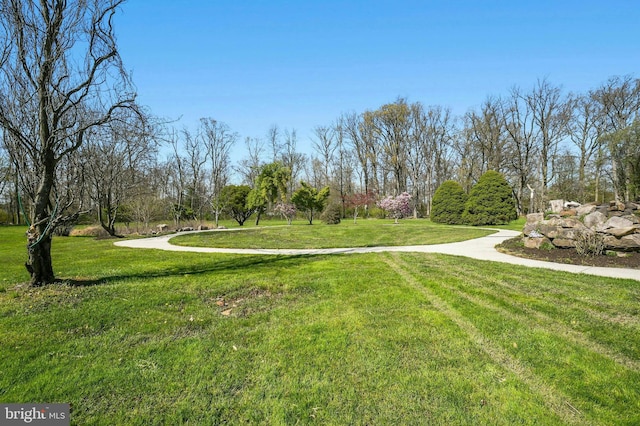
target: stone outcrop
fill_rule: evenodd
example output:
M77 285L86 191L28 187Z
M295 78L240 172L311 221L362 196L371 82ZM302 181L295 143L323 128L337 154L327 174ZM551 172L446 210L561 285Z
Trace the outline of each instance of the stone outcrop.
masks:
M576 246L575 242L579 235L586 232L598 234L602 236L606 249L616 251L640 251L640 205L636 203L620 203L613 202L603 205L588 204L577 207L566 208L551 214L535 213L527 215L527 221L523 230L525 247L538 248L548 245L559 248L572 248Z

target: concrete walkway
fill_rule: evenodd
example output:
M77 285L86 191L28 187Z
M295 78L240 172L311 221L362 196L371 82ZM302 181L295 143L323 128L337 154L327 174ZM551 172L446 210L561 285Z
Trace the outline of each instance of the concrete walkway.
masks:
M187 232L156 237L114 242L116 246L135 248L157 249L161 250L206 253L252 254L265 255L310 255L397 252L411 252L436 253L467 257L480 260L492 261L530 267L551 269L561 271L607 277L631 279L640 281L640 269L630 269L595 267L554 263L517 257L501 253L496 250L495 246L508 239L518 236L521 232L506 230L499 230L494 234L476 239L455 243L427 245L377 247L336 248L320 249L239 249L196 247L177 246L170 243L170 239L178 235L193 234L193 232Z

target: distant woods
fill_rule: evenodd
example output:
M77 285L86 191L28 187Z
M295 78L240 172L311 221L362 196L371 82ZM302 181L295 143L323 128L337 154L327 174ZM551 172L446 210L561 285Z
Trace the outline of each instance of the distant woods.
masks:
M507 178L518 213L543 210L548 200L559 198L581 202L637 199L640 195L640 81L630 76L614 76L586 93L569 93L543 78L528 88L513 87L500 96L488 96L481 104L461 116L454 116L449 108L401 99L367 111L343 113L332 122L318 125L303 143L313 148L303 154L297 131L274 125L261 136L243 138L226 124L209 117L202 119L196 129L178 128L139 120L136 115L125 116L86 134L86 141L58 170L63 184L57 191L75 194L74 201L85 206L110 234L116 234L115 222L134 222L145 228L154 220L193 221L214 220L230 215L223 189L231 184L249 186L248 205L255 204L258 214L273 214L276 203L289 203L303 181L315 189L330 187L331 204L340 206L344 218L360 207L360 215L386 195L411 194L414 216L429 216L435 192L444 181L456 181L467 194L485 172L495 170ZM0 222L24 222L18 193L24 198L34 187L16 174L16 156L9 156L10 144L5 143L0 154ZM266 179L276 168L280 174L277 184ZM234 152L243 152L236 162L230 161ZM265 182L271 182L272 193L266 193Z

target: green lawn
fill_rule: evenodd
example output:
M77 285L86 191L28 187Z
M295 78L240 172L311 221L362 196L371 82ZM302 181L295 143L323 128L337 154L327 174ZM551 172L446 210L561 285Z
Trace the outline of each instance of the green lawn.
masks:
M95 241L89 238L58 238L54 240L54 268L64 282L41 289L25 289L23 228L0 228L0 402L71 402L73 424L312 424L545 424L640 424L640 283L516 267L442 255L399 253L316 256L256 256L167 252L113 247L111 240Z
M462 227L455 227L437 224L427 220L403 220L397 225L391 220L374 220L360 220L355 224L351 221L344 221L337 225L318 224L313 226L296 222L291 225L246 228L241 230L237 228L231 231L219 232L218 231L177 236L170 241L175 245L228 248L301 249L413 245L451 243L489 235L493 232L482 228Z

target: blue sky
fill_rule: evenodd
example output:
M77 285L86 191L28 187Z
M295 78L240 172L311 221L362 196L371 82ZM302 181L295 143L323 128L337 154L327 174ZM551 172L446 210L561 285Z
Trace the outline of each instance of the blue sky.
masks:
M243 137L264 137L270 125L297 130L299 150L308 153L314 126L331 124L341 113L373 109L402 97L428 105L449 106L458 116L481 104L487 96L505 94L514 84L529 90L540 77L569 91L582 92L598 86L610 76L630 74L640 78L640 2L634 0L476 1L376 1L317 1L129 0L116 18L116 32L125 67L132 72L141 103L163 118L182 119L175 125L195 130L199 117L211 117L224 122Z

